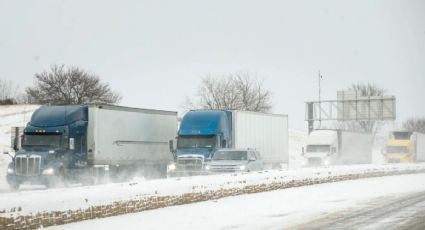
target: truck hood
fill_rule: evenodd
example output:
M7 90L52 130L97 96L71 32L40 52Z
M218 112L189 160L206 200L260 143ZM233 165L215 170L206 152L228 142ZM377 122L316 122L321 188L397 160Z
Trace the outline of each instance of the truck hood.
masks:
M209 162L208 165L215 166L239 166L246 165L247 163L247 161L243 161L227 160L213 160Z
M215 150L214 149L202 148L183 148L181 149L177 149L176 152L177 157L184 156L193 156L200 155L204 157L204 158L208 158L212 156L212 154Z
M15 157L18 156L28 156L35 155L43 157L41 158L46 158L48 156L49 152L49 150L42 150L28 149L24 150L21 149L16 153Z

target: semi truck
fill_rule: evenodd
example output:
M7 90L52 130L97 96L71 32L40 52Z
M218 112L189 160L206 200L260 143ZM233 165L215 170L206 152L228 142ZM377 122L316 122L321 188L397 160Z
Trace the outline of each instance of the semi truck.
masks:
M313 130L307 138L305 150L303 147L302 153L305 158L303 164L305 166L326 166L331 165L354 164L366 164L372 162L372 158L373 136L370 134L340 130L323 130Z
M389 137L386 143L386 147L384 153L384 155L388 163L402 163L421 162L425 162L425 134L417 132L401 131L394 131L389 134Z
M272 114L256 112L229 110L193 110L186 113L182 119L178 132L177 139L177 145L173 151L175 154L175 161L167 167L170 176L195 175L206 173L205 166L205 162L210 160L216 151L223 148L238 149L254 149L261 152L263 163L265 168L278 168L288 163L288 119L287 115Z
M22 131L16 127L12 142L16 151L12 161L7 170L7 181L12 188L19 188L19 185L24 183L43 184L47 186L52 186L62 181L68 182L73 181L91 184L99 182L105 179L118 180L125 179L135 175L150 177L165 177L168 163L173 160L173 155L169 151L169 142L175 137L177 130L177 112L133 108L109 105L68 105L64 106L42 106L33 113L30 121Z

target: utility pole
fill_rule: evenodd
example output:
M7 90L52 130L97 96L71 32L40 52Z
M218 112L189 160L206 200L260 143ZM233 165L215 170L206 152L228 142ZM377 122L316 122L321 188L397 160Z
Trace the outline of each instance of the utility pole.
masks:
M319 114L319 129L321 126L321 121L322 123L321 116L321 110L322 112L321 105L321 82L322 76L320 72L320 69L318 72L318 78L319 94L319 112L318 110Z

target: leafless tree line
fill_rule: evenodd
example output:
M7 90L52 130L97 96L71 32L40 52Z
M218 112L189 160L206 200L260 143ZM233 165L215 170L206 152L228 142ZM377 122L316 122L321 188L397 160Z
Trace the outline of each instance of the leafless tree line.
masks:
M342 122L339 122L336 124L336 128L345 130L361 132L369 133L375 135L379 131L383 124L383 122L377 121L346 121ZM356 83L351 85L346 89L349 91L356 91L358 95L362 97L383 96L386 94L387 90L375 84L371 83Z
M78 67L72 66L67 68L63 65L53 65L50 70L35 74L35 82L33 87L28 87L26 90L30 103L44 104L48 103L55 104L78 104L101 103L113 104L117 103L121 100L121 96L117 93L112 91L109 85L100 81L99 77Z
M196 95L191 98L187 98L183 106L187 109L211 109L234 110L241 110L266 112L270 111L272 107L271 98L271 92L264 87L263 81L258 79L256 75L253 75L247 72L238 72L220 76L214 76L210 74L205 75L202 79L201 84Z
M407 130L407 131L416 132L425 133L425 117L420 117L422 118L410 118L406 120L403 124L403 128Z
M25 98L21 91L20 86L16 84L11 81L4 80L0 80L0 103L1 105L10 104L24 103L25 102Z

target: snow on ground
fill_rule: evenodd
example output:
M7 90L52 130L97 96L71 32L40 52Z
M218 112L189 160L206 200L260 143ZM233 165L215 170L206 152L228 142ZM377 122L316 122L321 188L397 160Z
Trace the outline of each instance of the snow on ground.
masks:
M124 183L109 184L93 186L83 186L67 188L58 188L54 189L22 191L6 193L2 193L0 197L0 216L19 216L37 213L56 211L62 211L86 209L94 206L111 204L115 202L134 200L138 200L151 197L166 196L178 196L184 194L246 187L246 186L307 180L328 178L330 176L348 175L375 172L392 172L410 170L425 170L425 164L398 164L396 165L380 165L382 166L368 165L336 166L324 168L308 168L284 170L276 170L246 173L187 177L162 179L145 181L143 180ZM15 210L19 207L19 211Z
M360 206L369 200L388 196L425 191L425 183L416 183L420 181L425 181L425 174L408 175L363 179L300 187L263 193L244 195L185 205L170 207L138 213L101 219L92 220L48 228L54 230L83 229L162 229L186 230L195 229L274 229L283 229L318 217L345 209Z
M40 105L7 105L5 106L0 106L0 149L1 153L0 158L0 191L8 187L5 181L5 173L8 165L11 160L10 156L3 154L4 151L11 151L10 147L11 145L11 127L21 126L25 126L30 119L32 114Z

